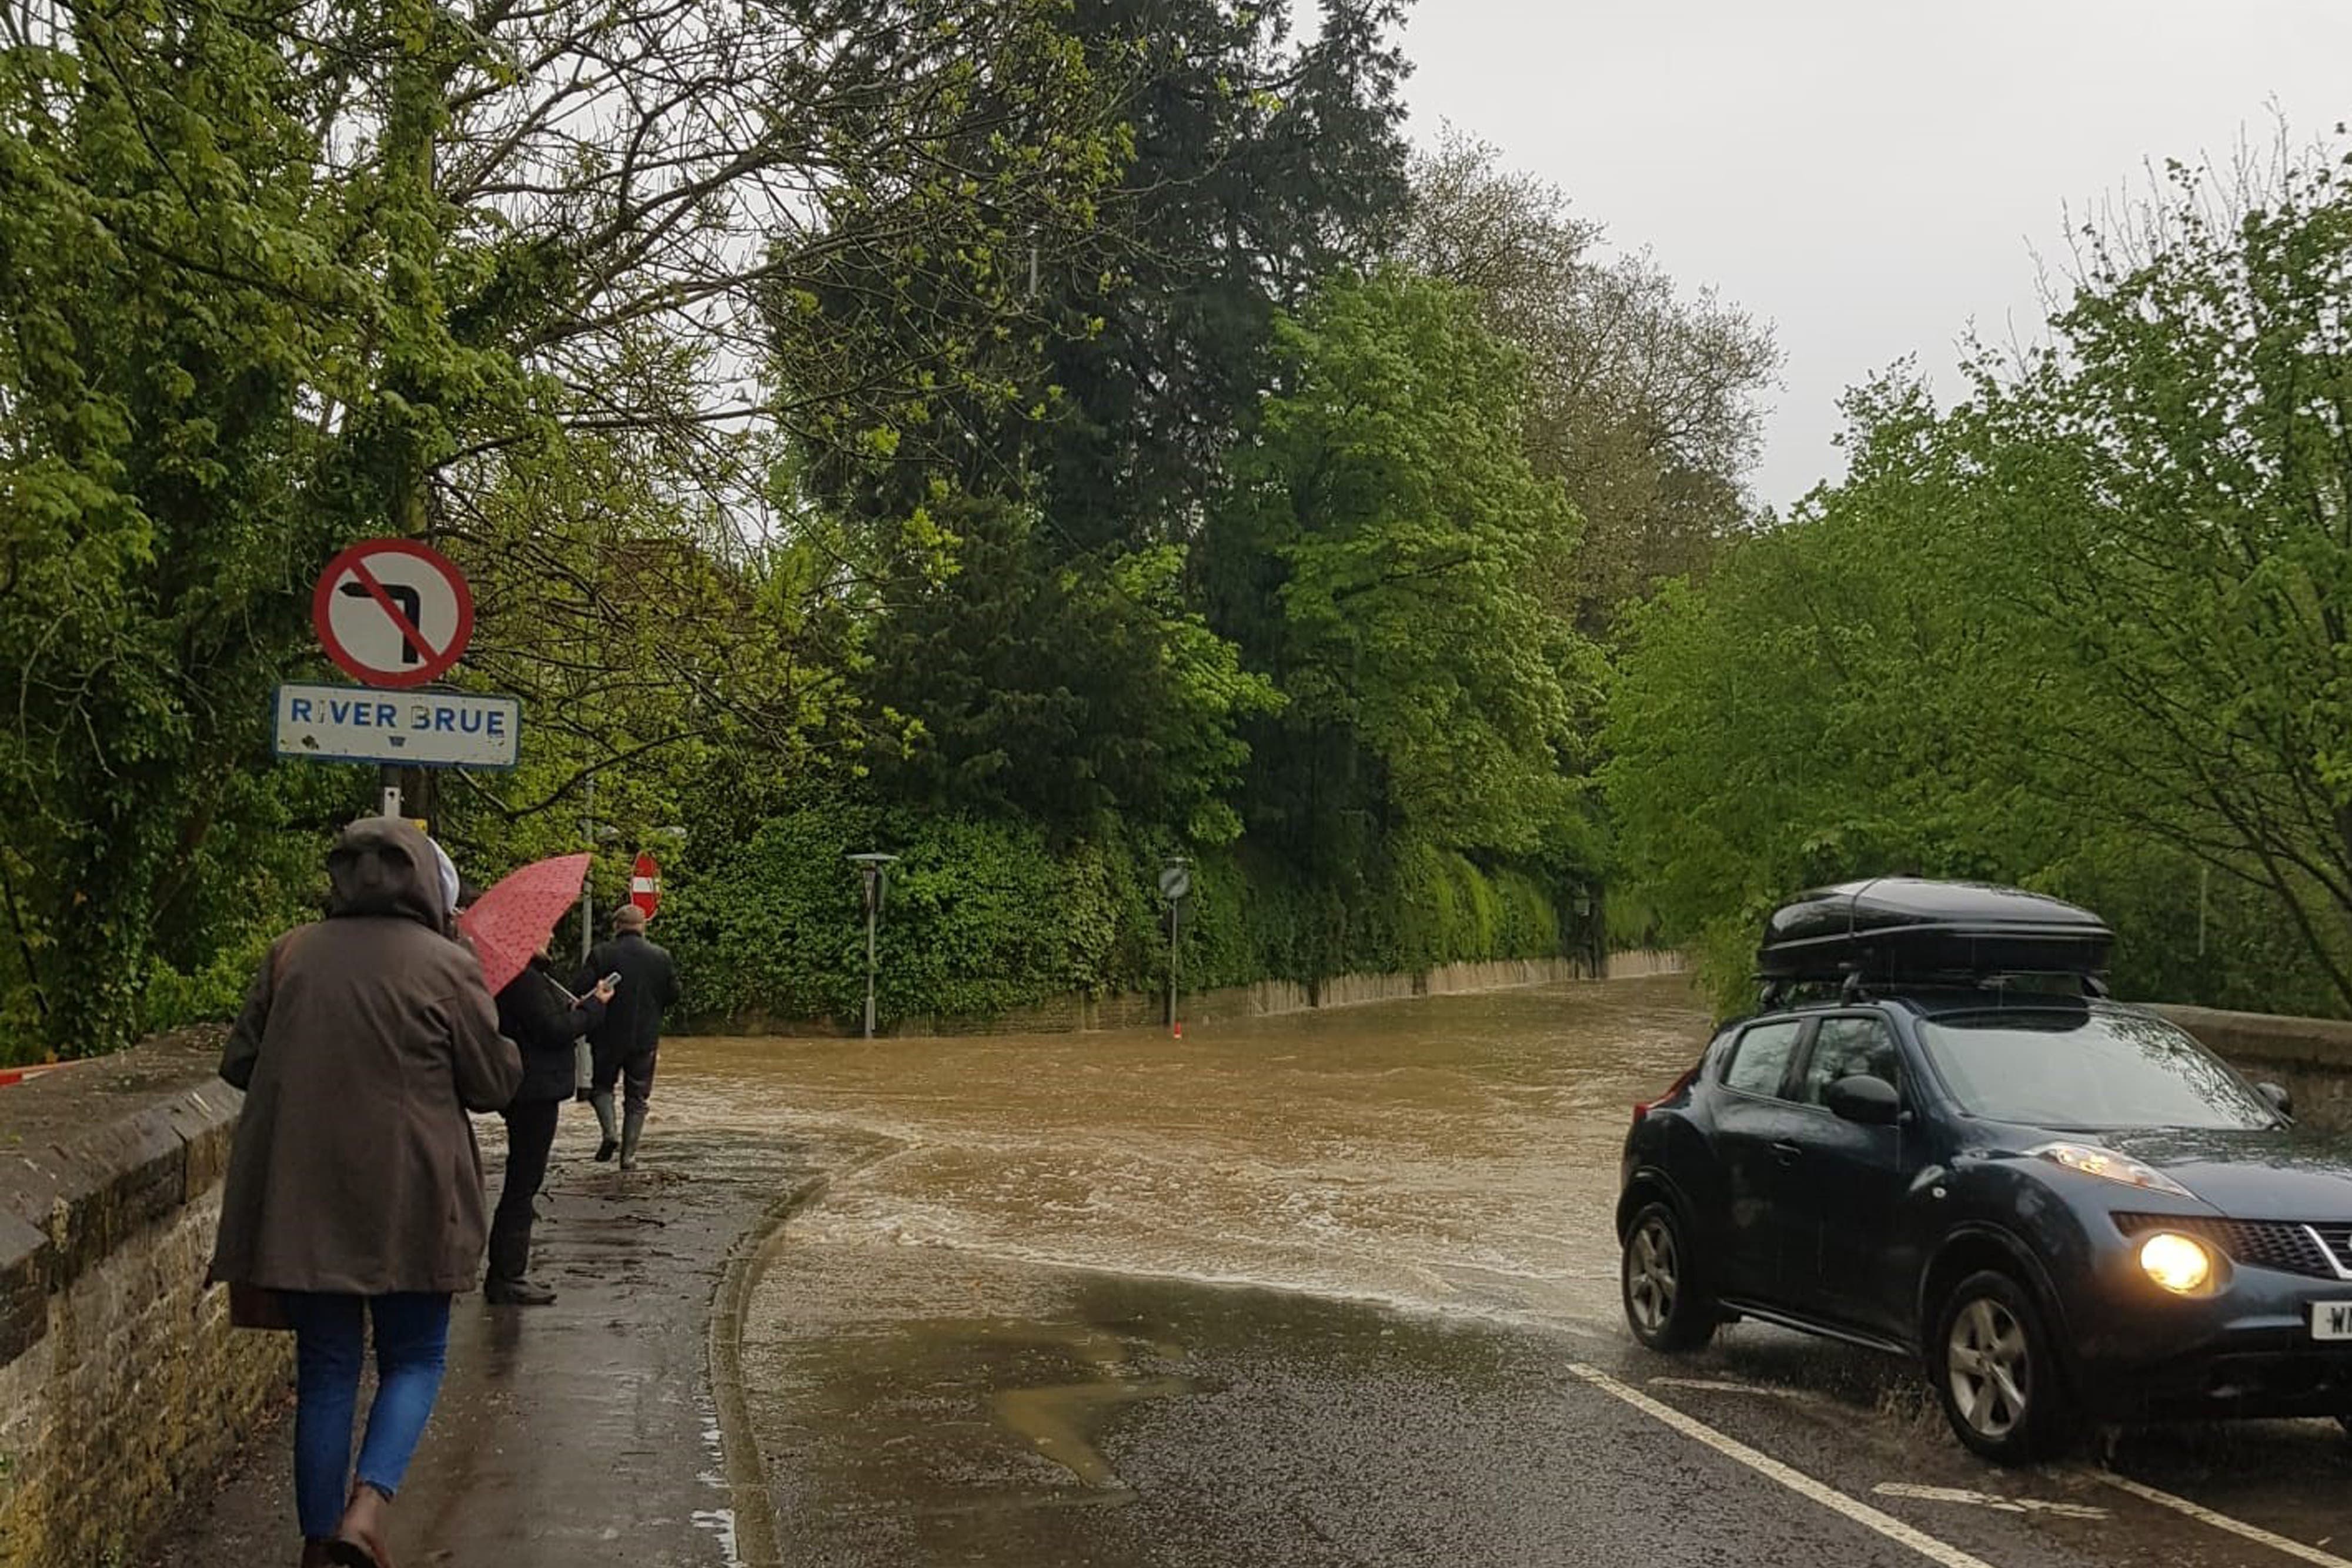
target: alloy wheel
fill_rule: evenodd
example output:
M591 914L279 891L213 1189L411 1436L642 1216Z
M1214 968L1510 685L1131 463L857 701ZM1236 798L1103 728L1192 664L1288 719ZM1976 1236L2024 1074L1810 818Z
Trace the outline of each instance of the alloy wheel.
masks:
M2004 1303L1984 1295L1970 1300L1953 1318L1946 1350L1946 1365L1954 1406L1963 1420L1981 1437L1997 1442L2006 1439L2027 1419L2032 1386L2030 1346L2024 1327Z
M1653 1214L1643 1220L1631 1242L1626 1296L1637 1327L1647 1336L1662 1333L1672 1318L1678 1296L1680 1264L1672 1226L1662 1215Z

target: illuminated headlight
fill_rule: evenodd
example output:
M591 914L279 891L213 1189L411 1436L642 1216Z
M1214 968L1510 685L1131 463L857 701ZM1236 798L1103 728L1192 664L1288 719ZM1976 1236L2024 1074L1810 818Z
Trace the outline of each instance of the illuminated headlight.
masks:
M2097 1146L2056 1141L2027 1152L2087 1176L2183 1198L2194 1198L2192 1194L2174 1179L2134 1159Z
M2160 1231L2148 1237L2138 1250L2141 1269L2158 1284L2175 1294L2189 1295L2202 1290L2212 1278L2212 1259L2205 1245L2179 1233Z

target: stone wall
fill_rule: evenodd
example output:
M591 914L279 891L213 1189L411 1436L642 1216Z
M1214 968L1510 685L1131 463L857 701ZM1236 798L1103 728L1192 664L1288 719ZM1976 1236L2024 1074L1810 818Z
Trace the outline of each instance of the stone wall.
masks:
M225 1291L203 1288L240 1095L216 1080L217 1031L178 1036L0 1089L0 1564L7 1568L105 1568L125 1563L192 1488L207 1485L290 1380L290 1336L231 1330Z
M1182 993L1180 1016L1188 1022L1215 1022L1430 996L1480 992L1593 977L1591 965L1577 957L1464 962L1411 974L1338 976L1312 983L1269 979L1245 986ZM892 1037L997 1035L1138 1030L1162 1025L1167 1001L1162 993L1122 993L1101 997L1073 993L988 1019L919 1016L899 1019L881 1031ZM703 1032L736 1036L823 1037L857 1033L857 1020L779 1019L759 1017L706 1022ZM1680 954L1629 953L1611 956L1607 978L1684 972Z
M2335 1131L2352 1132L2352 1022L2223 1011L2184 1006L2164 1006L2160 1009L2251 1078L2280 1083L2294 1096L2296 1118L2301 1123Z

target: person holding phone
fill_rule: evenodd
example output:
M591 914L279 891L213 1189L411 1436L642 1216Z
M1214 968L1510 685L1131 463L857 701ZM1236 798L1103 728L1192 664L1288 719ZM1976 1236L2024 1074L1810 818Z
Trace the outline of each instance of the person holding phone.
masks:
M557 982L551 958L544 950L497 995L499 1030L520 1047L524 1073L512 1102L502 1111L509 1141L505 1178L489 1232L484 1298L494 1306L541 1306L553 1303L555 1292L528 1279L535 1197L544 1181L562 1106L572 1096L576 1066L574 1041L601 1023L615 992L610 977L576 999Z
M655 1072L663 1014L679 1001L679 988L672 957L646 936L646 916L635 904L624 904L614 917L614 937L593 949L580 971L576 989L616 976L613 998L602 1021L589 1031L593 1055L591 1102L599 1120L603 1138L596 1157L601 1163L619 1155L623 1170L635 1169ZM625 1113L616 1137L613 1090L617 1080L625 1085Z

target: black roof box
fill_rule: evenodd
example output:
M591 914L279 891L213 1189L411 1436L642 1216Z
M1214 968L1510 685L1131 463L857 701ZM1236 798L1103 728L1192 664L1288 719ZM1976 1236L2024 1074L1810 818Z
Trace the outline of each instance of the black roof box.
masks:
M2105 970L2114 934L2095 914L2075 905L2022 890L1986 884L1887 877L1808 892L1771 915L1758 955L1760 977L1780 981L1840 981L1853 973L1875 981L1974 980L1989 975L2063 974L2093 977Z

